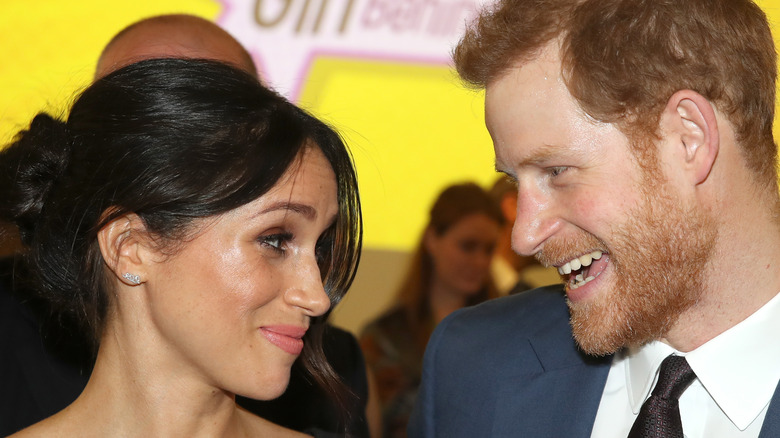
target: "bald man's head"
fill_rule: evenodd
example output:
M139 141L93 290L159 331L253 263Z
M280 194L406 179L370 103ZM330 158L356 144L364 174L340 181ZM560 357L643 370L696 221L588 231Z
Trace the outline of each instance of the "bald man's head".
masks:
M188 15L163 15L142 20L129 26L117 34L104 49L98 61L95 78L99 78L115 70L138 61L155 58L202 58L224 62L246 71L257 78L257 73L255 65L246 49L227 32L212 22L199 17Z

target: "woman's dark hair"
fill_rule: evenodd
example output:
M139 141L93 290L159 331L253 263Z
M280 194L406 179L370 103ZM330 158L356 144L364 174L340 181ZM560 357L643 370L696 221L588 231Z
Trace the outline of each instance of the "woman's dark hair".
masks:
M46 114L36 115L28 129L20 132L11 145L0 152L0 218L17 224L25 247L23 256L39 292L53 307L73 314L98 339L104 325L110 297L105 266L97 240L97 232L113 220L129 212L139 215L149 232L171 251L190 233L193 220L218 215L255 200L271 189L290 166L296 165L304 147L318 147L332 166L337 181L339 213L336 221L318 241L319 262L325 288L333 305L340 301L355 276L362 242L362 221L356 177L350 155L336 131L260 84L255 78L225 64L204 60L154 59L132 64L96 81L77 98L65 123ZM322 352L321 334L327 314L312 320L301 359L306 369L331 394L343 393Z
M397 295L398 305L404 309L408 320L414 332L418 334L418 344L424 349L432 330L429 296L433 271L434 267L432 257L421 238L411 260L410 264ZM505 219L498 206L486 191L476 184L468 182L449 186L442 191L431 208L429 221L426 230L430 229L438 235L443 235L454 225L466 217L475 214L482 214L492 219L499 225L503 225ZM468 299L466 305L471 306L497 296L496 288L490 275L485 287Z

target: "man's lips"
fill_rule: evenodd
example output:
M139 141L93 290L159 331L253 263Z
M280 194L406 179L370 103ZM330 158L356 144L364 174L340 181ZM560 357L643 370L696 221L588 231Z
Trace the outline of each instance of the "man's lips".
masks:
M276 326L264 326L259 328L260 333L270 342L284 351L293 355L300 355L304 344L302 338L305 334L307 329L303 327L284 325L278 325Z

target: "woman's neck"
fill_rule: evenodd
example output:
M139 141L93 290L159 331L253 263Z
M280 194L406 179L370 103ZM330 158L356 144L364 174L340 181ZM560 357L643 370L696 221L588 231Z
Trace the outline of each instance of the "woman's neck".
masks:
M111 431L124 431L146 436L239 436L239 421L233 396L196 380L187 367L182 367L181 371L172 368L151 351L144 351L144 347L121 341L121 334L117 332L115 336L104 336L94 369L88 385L78 400L89 411L107 413L103 418L110 419Z
M117 323L106 328L90 380L77 400L54 418L59 424L53 429L72 432L62 435L93 436L238 437L255 435L258 427L280 428L237 407L233 395L207 383L203 376L179 361L178 365L167 355L154 345L154 341L146 338L141 327L130 334Z

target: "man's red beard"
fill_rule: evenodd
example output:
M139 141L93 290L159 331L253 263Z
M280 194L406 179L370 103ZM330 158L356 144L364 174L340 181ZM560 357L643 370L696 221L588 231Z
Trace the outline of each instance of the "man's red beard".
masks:
M547 242L537 257L544 264L557 264L593 250L600 250L609 256L615 280L613 287L579 302L569 301L573 334L581 349L587 353L597 355L610 354L625 346L637 346L663 337L684 311L695 304L703 292L704 268L711 256L717 237L715 222L706 212L682 205L681 200L674 198L666 183L646 174L643 190L644 203L633 211L626 222L615 227L607 243L584 231L578 236Z

